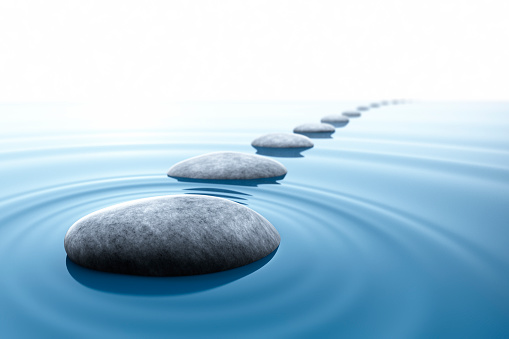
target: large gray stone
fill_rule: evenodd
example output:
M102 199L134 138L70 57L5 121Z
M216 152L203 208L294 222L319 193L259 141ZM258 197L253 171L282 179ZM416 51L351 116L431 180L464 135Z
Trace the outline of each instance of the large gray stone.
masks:
M332 114L330 115L324 116L321 120L322 123L327 123L332 125L335 127L340 127L344 126L348 124L349 120L346 116L339 114Z
M331 133L335 131L335 127L333 125L325 123L307 123L298 126L294 128L293 132L296 133Z
M280 177L286 175L287 169L280 163L276 161L262 156L235 152L215 152L199 156L194 157L180 162L171 167L168 172L168 176L178 178L202 179L213 180L245 180Z
M84 217L71 226L65 237L64 246L70 260L82 266L97 270L117 273L152 276L173 276L203 274L226 270L252 263L270 254L279 246L280 236L276 229L263 217L249 208L225 199L199 195L174 195L140 199L119 204L95 212Z
M251 144L254 147L279 148L310 148L314 146L313 142L308 138L306 136L289 133L271 133L259 137L253 140Z

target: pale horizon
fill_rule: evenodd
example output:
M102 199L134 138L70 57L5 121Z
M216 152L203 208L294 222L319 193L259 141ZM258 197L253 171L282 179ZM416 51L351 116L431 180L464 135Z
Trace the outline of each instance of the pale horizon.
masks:
M509 38L508 3L500 0L484 1L444 1L411 2L402 0L341 2L329 1L222 1L218 3L203 1L156 1L147 2L125 1L51 1L45 2L23 1L0 4L0 103L25 102L94 102L253 101L291 101L388 100L392 99L502 101L508 100L509 50L505 45Z

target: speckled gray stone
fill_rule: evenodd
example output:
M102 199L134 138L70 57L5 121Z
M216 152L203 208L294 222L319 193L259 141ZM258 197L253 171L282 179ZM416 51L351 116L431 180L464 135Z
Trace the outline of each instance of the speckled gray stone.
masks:
M346 116L339 114L333 114L325 116L321 119L322 124L323 123L327 123L337 127L346 126L344 125L348 124L349 120Z
M346 111L342 113L343 116L344 114L344 116L352 118L353 117L360 117L361 115L361 113L356 111Z
M276 161L262 156L235 152L214 152L184 160L172 166L167 173L169 177L181 178L223 180L245 180L267 178L280 177L286 175L287 169L280 163Z
M271 133L259 137L253 140L251 144L254 147L279 148L310 148L314 146L313 142L307 137L302 135L298 135L290 133Z
M199 195L173 195L140 199L112 206L95 212L84 217L71 226L65 237L64 246L70 260L84 267L107 272L151 276L173 276L203 274L226 270L252 263L270 254L279 246L280 236L276 229L263 217L249 208L225 199Z
M298 126L294 128L293 132L296 133L330 133L335 131L335 127L333 125L326 123L307 123Z

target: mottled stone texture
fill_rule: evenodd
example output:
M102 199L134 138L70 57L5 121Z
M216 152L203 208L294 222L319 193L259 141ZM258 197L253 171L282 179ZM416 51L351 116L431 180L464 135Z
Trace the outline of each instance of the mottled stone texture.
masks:
M140 199L112 206L93 213L77 221L68 231L65 237L64 246L70 260L85 267L107 272L151 276L173 276L203 274L227 270L254 262L268 255L279 246L280 236L274 227L263 217L249 208L225 199L198 195L174 195Z
M294 128L293 132L296 133L330 133L335 131L335 127L333 125L325 123L306 123L308 124L303 124L298 126Z
M261 156L236 152L215 152L191 158L180 162L171 167L168 172L168 176L179 178L203 179L222 180L245 180L267 178L286 176L287 170L280 162Z
M347 117L360 117L361 115L361 113L356 111L346 111L341 114Z
M313 142L305 136L288 133L271 133L258 137L250 144L255 147L278 148L310 148L314 146Z
M332 125L335 127L341 127L346 125L349 121L349 119L345 116L341 114L332 114L330 115L324 116L321 120L322 123L327 123Z

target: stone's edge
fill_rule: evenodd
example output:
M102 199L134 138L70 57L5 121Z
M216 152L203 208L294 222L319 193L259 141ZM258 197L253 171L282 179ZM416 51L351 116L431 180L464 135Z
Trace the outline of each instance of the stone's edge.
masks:
M201 180L252 180L274 178L284 177L288 172L285 166L276 160L265 157L258 155L239 152L223 152L213 152L189 158L181 161L171 166L167 172L167 176L174 178L203 179ZM265 162L271 163L276 166L277 166L279 170L277 175L265 176L258 176L251 178L228 178L213 176L209 176L205 177L201 176L183 176L179 173L175 173L179 166L186 163L186 162L194 160L198 158L212 155L217 154L222 154L225 153L233 153L240 154L244 156L252 157L261 159Z
M251 142L251 146L255 147L270 148L310 148L314 147L314 143L307 137L303 135L297 135L290 133L270 133L261 136L255 139ZM277 135L278 134L286 134L293 137L293 136L303 141L308 143L308 145L286 146L268 146L261 144L260 143L260 139L273 135Z

